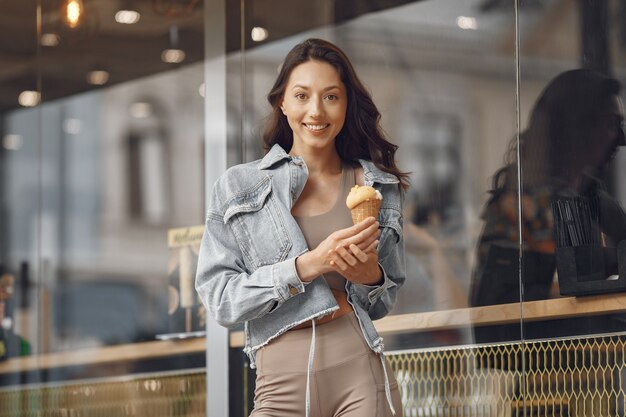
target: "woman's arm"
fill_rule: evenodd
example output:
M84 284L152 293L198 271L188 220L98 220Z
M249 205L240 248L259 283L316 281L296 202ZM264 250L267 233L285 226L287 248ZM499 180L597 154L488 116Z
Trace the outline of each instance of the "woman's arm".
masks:
M395 303L397 291L406 279L404 252L404 242L402 234L401 197L398 187L390 185L383 197L399 203L399 209L387 207L381 226L385 230L376 251L367 253L367 258L362 257L355 248L345 248L348 250L335 250L332 258L335 265L335 270L351 282L354 296L352 301L357 302L367 311L373 320L384 317L392 308Z
M304 292L305 288L296 271L295 258L290 258L274 264L262 266L249 274L243 260L243 255L229 226L223 222L223 217L218 213L209 211L200 250L196 278L196 289L203 303L219 324L229 326L263 316L278 307L287 300Z
M346 252L346 247L359 252L362 262L367 262L367 256L365 252L375 252L375 247L378 242L379 235L378 224L375 219L371 217L353 226L334 232L311 251L304 254L297 259L296 265L300 278L304 281L311 281L322 274L330 272L336 269L335 261L339 261L337 252ZM378 278L372 281L376 282Z
M382 281L379 285L353 284L354 292L356 300L368 313L372 320L377 320L387 315L391 310L395 303L398 289L402 286L406 278L404 255L404 242L401 234L397 242L388 242L392 247L385 251L386 255L382 258L378 258L378 263L382 276Z
M196 288L203 303L221 325L228 326L260 317L276 309L290 298L305 292L304 281L311 281L324 273L332 270L328 256L330 248L346 245L367 248L378 237L377 223L372 220L333 233L316 248L298 257L293 257L271 265L262 266L250 273L244 262L241 250L229 225L223 222L223 215L218 212L209 210L200 250L196 280Z

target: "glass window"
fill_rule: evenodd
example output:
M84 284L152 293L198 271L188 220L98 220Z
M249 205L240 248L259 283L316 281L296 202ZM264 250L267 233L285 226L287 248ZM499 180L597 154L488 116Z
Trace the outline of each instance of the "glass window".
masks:
M168 231L202 225L204 217L205 158L204 103L205 89L204 56L205 16L202 2L138 1L123 2L64 0L60 2L17 3L7 7L1 19L2 30L14 33L0 44L0 53L5 57L0 81L2 144L2 224L0 261L2 272L13 280L11 298L4 302L3 320L6 363L17 363L18 356L31 356L25 379L9 372L1 375L24 382L45 382L204 366L204 344L198 339L195 353L182 355L174 349L166 355L140 355L134 347L138 343L155 342L156 335L204 330L206 318L193 289L194 245L180 249L180 240L168 241ZM73 352L91 351L77 360ZM128 358L122 349L126 345L131 352Z
M331 40L345 50L369 90L382 115L381 124L390 140L399 147L397 158L401 168L410 173L411 187L407 193L404 210L407 280L399 295L393 314L429 313L492 303L489 283L483 288L478 284L480 264L478 250L491 176L498 167L516 128L514 14L511 7L490 7L447 1L389 2L377 8L366 2L319 2L307 13L312 19L297 19L296 14L304 12L290 2L275 2L283 15L275 16L266 2L245 2L243 33L246 37L244 55L230 54L231 65L246 74L241 85L234 85L229 95L232 109L241 113L236 137L242 137L241 152L233 161L249 161L262 156L261 139L264 117L270 112L266 97L273 83L277 69L289 49L307 37L319 37ZM470 314L466 313L465 324L451 330L440 324L408 334L388 336L388 343L411 347L455 343L469 343L474 339ZM512 243L512 271L514 281L510 284L519 288L516 243ZM519 291L509 291L501 302L519 302ZM512 222L509 229L516 230L517 224Z
M561 312L564 317L547 322L525 324L525 337L532 338L612 333L624 331L623 314L613 314L606 303L612 298L610 294L624 290L624 269L619 276L619 264L625 265L623 250L619 256L617 247L626 239L626 215L624 211L623 150L625 143L623 125L623 85L624 38L621 20L625 9L621 2L584 2L578 3L555 2L536 8L533 16L521 21L520 42L520 147L522 178L522 216L524 301L550 299L549 305L562 305ZM598 315L579 314L564 300L604 293L599 299ZM531 2L522 2L528 9L533 8Z

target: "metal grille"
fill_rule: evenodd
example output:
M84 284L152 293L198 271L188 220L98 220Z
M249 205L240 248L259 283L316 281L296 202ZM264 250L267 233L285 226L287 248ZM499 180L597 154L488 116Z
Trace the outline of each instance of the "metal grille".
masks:
M615 336L543 341L485 346L477 346L440 350L424 350L389 353L387 357L391 363L399 383L403 401L405 417L501 417L567 416L604 417L625 415L625 389L626 375L624 361L626 336Z
M0 417L112 417L125 416L158 417L162 416L175 417L206 417L206 375L204 371L188 374L143 376L135 378L126 378L115 381L78 383L74 384L49 385L0 391Z
M485 346L473 346L450 349L391 352L387 355L400 385L405 417L566 417L601 417L626 416L625 405L626 366L623 361L626 348L626 335L543 341ZM194 373L132 377L114 380L15 388L0 391L0 417L108 417L112 416L179 417L204 417L206 413L206 380L204 370Z

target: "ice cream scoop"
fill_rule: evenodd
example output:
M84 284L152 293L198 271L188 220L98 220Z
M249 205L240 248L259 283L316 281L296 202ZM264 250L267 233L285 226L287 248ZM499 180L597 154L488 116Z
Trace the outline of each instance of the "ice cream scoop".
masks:
M382 201L382 196L380 192L371 186L363 186L355 185L351 190L346 200L346 205L351 211L353 223L356 224L371 216L377 218Z

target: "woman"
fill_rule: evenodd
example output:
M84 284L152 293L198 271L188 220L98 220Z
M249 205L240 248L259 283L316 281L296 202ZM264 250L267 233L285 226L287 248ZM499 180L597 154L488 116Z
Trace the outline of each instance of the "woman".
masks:
M552 203L561 198L584 197L598 202L600 230L604 235L608 246L614 246L626 237L626 215L618 202L607 193L600 179L620 146L626 145L622 124L624 117L618 81L588 69L576 69L561 73L548 84L533 107L527 128L520 136L522 204L523 280L524 301L548 298L551 294L555 263L556 247ZM473 306L517 302L520 296L519 283L518 183L515 139L506 157L506 164L494 176L492 193L483 213L485 223L478 247L478 261L472 284L471 302ZM519 337L519 330L515 330L514 337ZM608 265L609 271L617 265Z
M407 175L399 171L394 160L396 146L386 141L379 126L380 115L345 54L333 44L319 39L309 39L297 45L288 53L268 98L273 110L264 137L267 153L263 159L231 168L216 182L211 196L199 260L196 287L205 305L222 326L245 323L246 352L257 371L254 416L301 416L305 409L305 416L386 416L402 413L397 385L383 356L383 343L371 322L388 314L405 277L402 232L402 192L407 186ZM369 218L353 226L345 201L346 195L354 183L372 185L382 194L383 200L378 219Z

